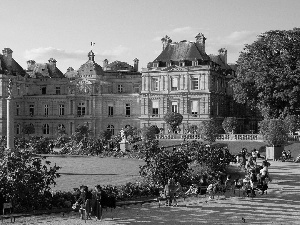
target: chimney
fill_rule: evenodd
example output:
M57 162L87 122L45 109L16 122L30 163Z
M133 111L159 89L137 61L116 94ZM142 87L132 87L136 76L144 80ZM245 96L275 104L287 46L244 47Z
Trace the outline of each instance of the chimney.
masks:
M9 48L4 48L4 50L2 50L3 55L6 57L6 62L8 67L11 67L12 65L12 55L13 51Z
M226 65L227 63L227 50L224 48L222 48L218 50L219 55L222 60Z
M163 46L163 50L166 48L168 44L172 43L172 42L171 38L166 35L166 36L161 39Z
M34 69L35 65L36 62L33 60L28 60L27 63L27 69L28 71L32 71Z
M201 33L200 33L195 37L196 39L196 43L199 43L201 45L201 49L205 52L205 40L206 40L205 36Z
M88 53L89 60L94 62L94 59L95 55L92 50Z
M135 72L138 72L139 61L136 57L133 61L134 61L134 68Z
M103 62L103 69L104 69L108 66L108 62L109 62L106 58Z
M48 61L50 66L51 71L54 72L55 72L56 68L56 62L57 62L54 58L50 58Z

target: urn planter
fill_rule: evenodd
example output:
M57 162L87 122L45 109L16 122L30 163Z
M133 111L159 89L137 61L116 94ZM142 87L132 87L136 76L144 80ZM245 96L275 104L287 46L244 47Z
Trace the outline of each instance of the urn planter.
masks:
M275 160L279 160L282 154L283 149L284 151L284 146L267 146L266 149L266 159L269 160L267 159Z

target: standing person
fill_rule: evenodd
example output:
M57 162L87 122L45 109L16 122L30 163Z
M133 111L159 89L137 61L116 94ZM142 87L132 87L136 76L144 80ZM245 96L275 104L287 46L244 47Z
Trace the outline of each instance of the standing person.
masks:
M256 162L257 157L258 157L257 153L259 152L254 148L252 152L251 151L253 161Z
M88 187L86 186L81 186L80 189L81 194L80 195L75 204L76 205L80 204L81 206L80 213L80 217L81 219L85 218L83 216L83 211L84 211L83 209L85 208L87 215L88 215L90 211L89 207L87 210L85 207L86 200L91 199L91 194L88 190Z
M164 190L164 194L166 198L166 206L171 206L172 202L174 198L174 194L175 188L174 180L171 178L167 180L169 181L168 182L165 186Z
M102 189L100 185L96 185L92 194L92 215L94 215L95 216L97 220L102 220L102 211L101 201Z

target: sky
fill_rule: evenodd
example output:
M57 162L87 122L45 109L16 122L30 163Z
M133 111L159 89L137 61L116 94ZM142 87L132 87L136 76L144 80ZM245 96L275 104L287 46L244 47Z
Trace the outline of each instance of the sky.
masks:
M87 54L92 49L95 54L95 61L102 66L103 60L108 59L110 63L116 60L127 62L132 65L135 58L139 58L139 69L144 68L158 56L162 50L161 38L167 35L175 42L184 40L195 41L195 36L199 33L203 33L206 38L206 54L217 54L218 50L223 47L228 50L228 63L235 63L245 44L250 44L254 42L259 34L271 30L289 30L300 26L300 0L181 0L59 0L0 0L0 47L2 51L6 47L13 49L13 57L23 68L27 70L27 60L34 60L38 63L45 63L51 58L57 59L57 66L64 74L69 66L77 69L88 60ZM91 42L96 43L91 47Z

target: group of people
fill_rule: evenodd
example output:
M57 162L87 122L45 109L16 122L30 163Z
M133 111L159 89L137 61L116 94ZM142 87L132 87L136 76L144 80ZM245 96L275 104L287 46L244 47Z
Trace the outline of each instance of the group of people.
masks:
M76 209L79 205L80 218L84 220L84 213L86 213L86 219L90 218L93 216L98 220L102 220L102 213L103 199L104 193L100 185L96 185L93 191L89 191L87 186L81 186L78 191L77 189L76 197L77 199L74 205L73 204L73 209Z
M176 205L177 207L177 203L176 198L180 196L182 193L182 187L180 183L179 182L175 182L175 179L173 178L169 178L166 185L165 185L164 189L163 194L166 200L165 206L171 206L173 202L175 207Z

